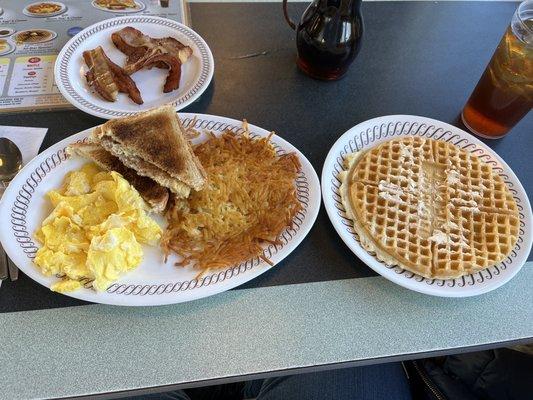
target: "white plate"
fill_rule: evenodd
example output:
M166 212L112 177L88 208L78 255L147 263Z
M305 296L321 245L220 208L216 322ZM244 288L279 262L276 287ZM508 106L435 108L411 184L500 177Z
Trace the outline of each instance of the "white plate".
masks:
M384 277L406 288L427 294L446 297L462 297L478 295L493 290L509 281L523 266L530 252L533 238L532 227L533 218L530 203L523 187L511 169L494 151L467 132L446 123L423 117L404 115L392 115L369 120L350 129L340 137L330 150L324 164L321 181L324 204L329 217L338 234L355 255L371 268ZM346 154L372 147L382 142L398 136L420 136L447 141L477 155L486 162L504 179L515 199L519 208L520 222L519 237L515 248L507 259L501 263L482 271L456 279L445 280L424 278L398 267L387 266L361 247L352 228L352 221L346 217L344 207L340 199L338 173L343 169L342 164Z
M57 16L64 13L67 9L66 5L62 3L53 1L40 1L38 2L32 3L28 5L23 9L23 13L27 16L41 18ZM58 11L50 13L43 14L33 13L29 11L29 7L35 5L40 4L42 3L48 3L58 5L61 7Z
M18 35L20 35L28 31L40 30L43 31L50 33L50 37L46 39L42 40L38 42L21 42L20 45L37 45L43 43L49 42L53 40L57 37L57 33L53 31L46 29L38 28L34 28L36 29L31 29L19 31L11 37L18 45L17 39Z
M13 34L15 32L14 29L10 28L7 28L1 27L0 30L6 31L8 32L4 34L0 34L0 38L4 38L9 36Z
M15 50L16 46L8 40L4 39L1 39L6 41L6 43L7 47L3 50L0 50L0 56L6 55L9 54Z
M203 39L195 32L186 26L168 19L158 17L141 15L119 17L102 21L85 29L72 38L63 48L57 58L54 72L56 83L63 96L73 105L85 112L106 119L132 115L137 112L150 109L170 102L179 110L190 104L198 98L208 86L212 78L214 70L214 61L211 51ZM91 90L87 83L84 75L87 69L82 57L83 51L101 46L110 59L122 67L127 57L115 47L111 40L111 34L127 26L131 26L152 37L173 37L192 48L193 54L187 62L182 65L182 74L179 88L171 93L163 93L163 87L168 71L164 69L153 68L149 70L142 70L131 75L141 93L144 104L138 105L121 92L116 102L105 101Z
M95 2L97 1L92 1L92 5L96 8L103 11L115 13L123 13L123 14L127 13L127 14L139 12L145 9L146 5L141 1L140 0L136 0L135 2L137 6L137 8L131 9L133 8L128 8L120 10L115 10L100 6Z
M82 140L88 136L92 128L74 135L49 148L27 164L9 185L0 202L0 215L11 217L4 221L5 229L0 229L0 240L10 258L25 274L48 288L57 278L43 276L31 262L39 246L33 239L33 233L51 211L51 206L45 196L47 192L60 186L66 173L88 162L80 157L66 158L64 150L68 144ZM90 289L84 289L68 294L75 298L98 303L135 306L158 305L183 302L210 296L238 286L269 270L271 266L257 258L227 269L211 272L198 280L194 279L197 272L188 268L177 268L172 265L176 258L171 256L167 264L163 262L161 250L157 247L143 246L145 258L139 267L122 278L105 292L98 293ZM320 187L318 177L308 160L291 144L276 135L272 139L278 153L297 152L302 165L302 171L297 179L297 194L304 209L294 218L294 228L286 229L282 234L283 246L266 245L264 253L275 265L293 251L306 236L316 219L320 205ZM208 129L219 135L226 128L239 130L242 122L227 118L198 114L179 114L185 125L189 126L193 117L197 117L195 128ZM252 135L267 136L270 132L250 124ZM192 142L200 142L206 139L202 137ZM290 268L290 264L283 267Z

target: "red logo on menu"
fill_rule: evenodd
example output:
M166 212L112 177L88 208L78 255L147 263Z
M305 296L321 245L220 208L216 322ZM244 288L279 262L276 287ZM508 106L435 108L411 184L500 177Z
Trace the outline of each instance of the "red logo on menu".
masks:
M28 62L31 63L37 63L41 61L42 60L38 57L33 57L29 59Z
M36 72L34 71L29 71L27 75L32 76L36 75Z

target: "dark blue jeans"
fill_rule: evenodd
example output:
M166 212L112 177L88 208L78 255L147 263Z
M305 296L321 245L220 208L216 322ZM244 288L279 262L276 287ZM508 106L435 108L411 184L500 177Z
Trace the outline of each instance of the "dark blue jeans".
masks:
M301 374L269 379L245 382L242 399L273 400L379 400L383 399L404 400L411 400L411 395L406 376L400 363L390 363L363 367L342 369L313 373ZM160 394L143 396L135 399L197 400L190 397L182 390Z

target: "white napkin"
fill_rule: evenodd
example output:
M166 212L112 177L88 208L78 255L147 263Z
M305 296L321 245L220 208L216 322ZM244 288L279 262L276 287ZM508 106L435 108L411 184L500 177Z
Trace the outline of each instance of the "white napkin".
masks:
M36 156L47 132L48 128L21 127L17 126L0 126L0 137L6 137L15 143L21 151L23 158L23 164L26 165L30 160Z

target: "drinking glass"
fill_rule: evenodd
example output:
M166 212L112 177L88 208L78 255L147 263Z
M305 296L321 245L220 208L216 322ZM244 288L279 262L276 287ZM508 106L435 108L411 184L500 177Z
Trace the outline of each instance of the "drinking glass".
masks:
M513 16L511 22L462 112L462 120L468 129L479 136L487 138L499 138L507 134L533 107L533 0L528 0L521 3Z

